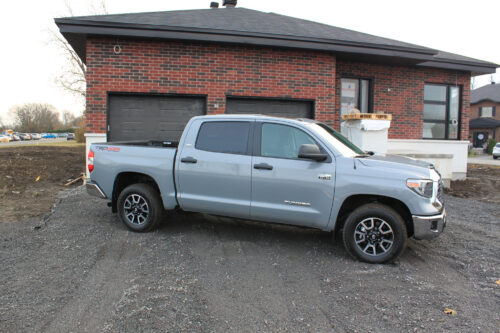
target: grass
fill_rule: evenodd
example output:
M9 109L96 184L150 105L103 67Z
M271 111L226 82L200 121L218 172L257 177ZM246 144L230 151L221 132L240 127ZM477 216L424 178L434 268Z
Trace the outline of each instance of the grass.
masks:
M12 145L4 145L0 144L0 148L16 148L29 147L44 146L65 147L81 147L85 146L85 143L78 143L75 141L57 141L53 142L47 141L33 141L31 144L31 142L26 144Z

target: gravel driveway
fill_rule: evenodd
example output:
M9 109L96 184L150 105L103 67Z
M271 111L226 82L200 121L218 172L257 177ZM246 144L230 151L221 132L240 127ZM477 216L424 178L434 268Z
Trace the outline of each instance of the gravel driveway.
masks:
M442 237L433 241L410 241L406 253L393 265L371 265L355 261L348 256L340 243L333 243L330 234L315 230L240 221L197 214L172 214L157 232L138 234L128 232L102 200L89 198L80 187L63 195L45 222L0 223L0 332L93 332L184 331L207 332L215 331L254 332L260 331L337 332L498 332L500 328L500 286L495 283L500 277L500 206L446 196L450 224ZM444 315L444 308L456 309L457 315Z

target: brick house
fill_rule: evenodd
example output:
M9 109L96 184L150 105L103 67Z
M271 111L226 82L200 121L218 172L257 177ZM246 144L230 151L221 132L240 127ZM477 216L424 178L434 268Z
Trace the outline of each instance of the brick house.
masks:
M420 46L281 15L235 7L236 0L224 0L226 8L112 15L60 18L55 20L61 32L87 66L86 134L87 142L111 140L149 139L176 140L190 117L201 114L254 113L318 119L339 130L342 115L355 108L365 112L385 112L393 115L389 136L397 151L398 145L417 147L421 142L427 147L431 140L464 148L469 135L469 89L471 76L494 72L498 65ZM465 175L463 168L456 172Z
M500 84L496 84L492 83L492 84L475 89L471 91L470 114L471 114L470 127L470 134L474 147L482 147L487 143L489 138L492 138L500 142Z

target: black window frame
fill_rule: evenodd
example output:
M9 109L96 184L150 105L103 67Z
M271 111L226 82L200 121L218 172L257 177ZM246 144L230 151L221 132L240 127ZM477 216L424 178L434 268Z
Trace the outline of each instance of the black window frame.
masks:
M195 142L195 149L202 151L224 154L250 156L252 155L252 149L254 130L255 122L251 120L240 120L242 121L235 120L225 121L217 120L212 121L206 121L202 122L198 130L197 136ZM203 149L198 146L199 141L202 127L207 124L212 124L214 123L222 123L226 124L231 123L247 123L249 126L248 136L247 140L246 151L243 153L224 152L213 150Z
M340 107L339 113L342 121L343 121L342 116L342 107L341 103L342 93L342 79L354 80L358 81L359 92L358 93L357 107L361 112L360 105L361 105L362 87L361 81L368 81L369 86L368 89L368 100L367 113L373 113L373 105L374 79L373 77L351 76L347 76L343 75L340 79L339 95Z
M267 124L287 126L300 130L312 138L313 140L320 149L321 153L327 154L328 158L325 160L317 163L332 163L332 159L329 153L317 139L312 136L312 135L305 131L301 128L293 125L294 124L286 124L277 122L265 121L259 121L255 123L254 127L253 152L253 156L257 157L266 158L270 158L287 160L296 161L311 161L313 160L302 158L291 158L268 156L262 156L261 153L262 131L262 125Z
M445 105L445 119L443 120L428 119L427 122L424 116L424 110L422 110L422 139L427 140L453 140L457 141L461 140L462 116L462 105L463 89L462 85L442 83L428 82L424 82L424 92L425 90L425 86L429 85L434 86L442 86L446 87L446 97L445 101L439 101L425 100L425 92L423 99L423 105L425 109L425 104L436 105ZM450 98L450 89L451 87L459 89L458 114L457 134L457 138L449 139L450 112L451 103ZM437 123L445 125L445 138L425 138L423 135L423 126L425 122L432 123Z

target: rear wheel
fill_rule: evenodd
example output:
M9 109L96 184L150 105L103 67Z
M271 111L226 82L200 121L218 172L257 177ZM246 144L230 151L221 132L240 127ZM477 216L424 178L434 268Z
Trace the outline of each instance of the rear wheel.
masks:
M157 227L163 218L163 206L158 192L151 185L141 183L139 184L134 184L127 187L120 193L117 203L119 215L122 222L130 229L137 232L144 232L149 231Z
M407 239L407 231L405 223L399 214L389 207L381 204L371 203L362 206L354 210L345 221L343 232L343 239L345 248L350 255L363 261L371 263L384 263L392 261L399 257L406 247Z

